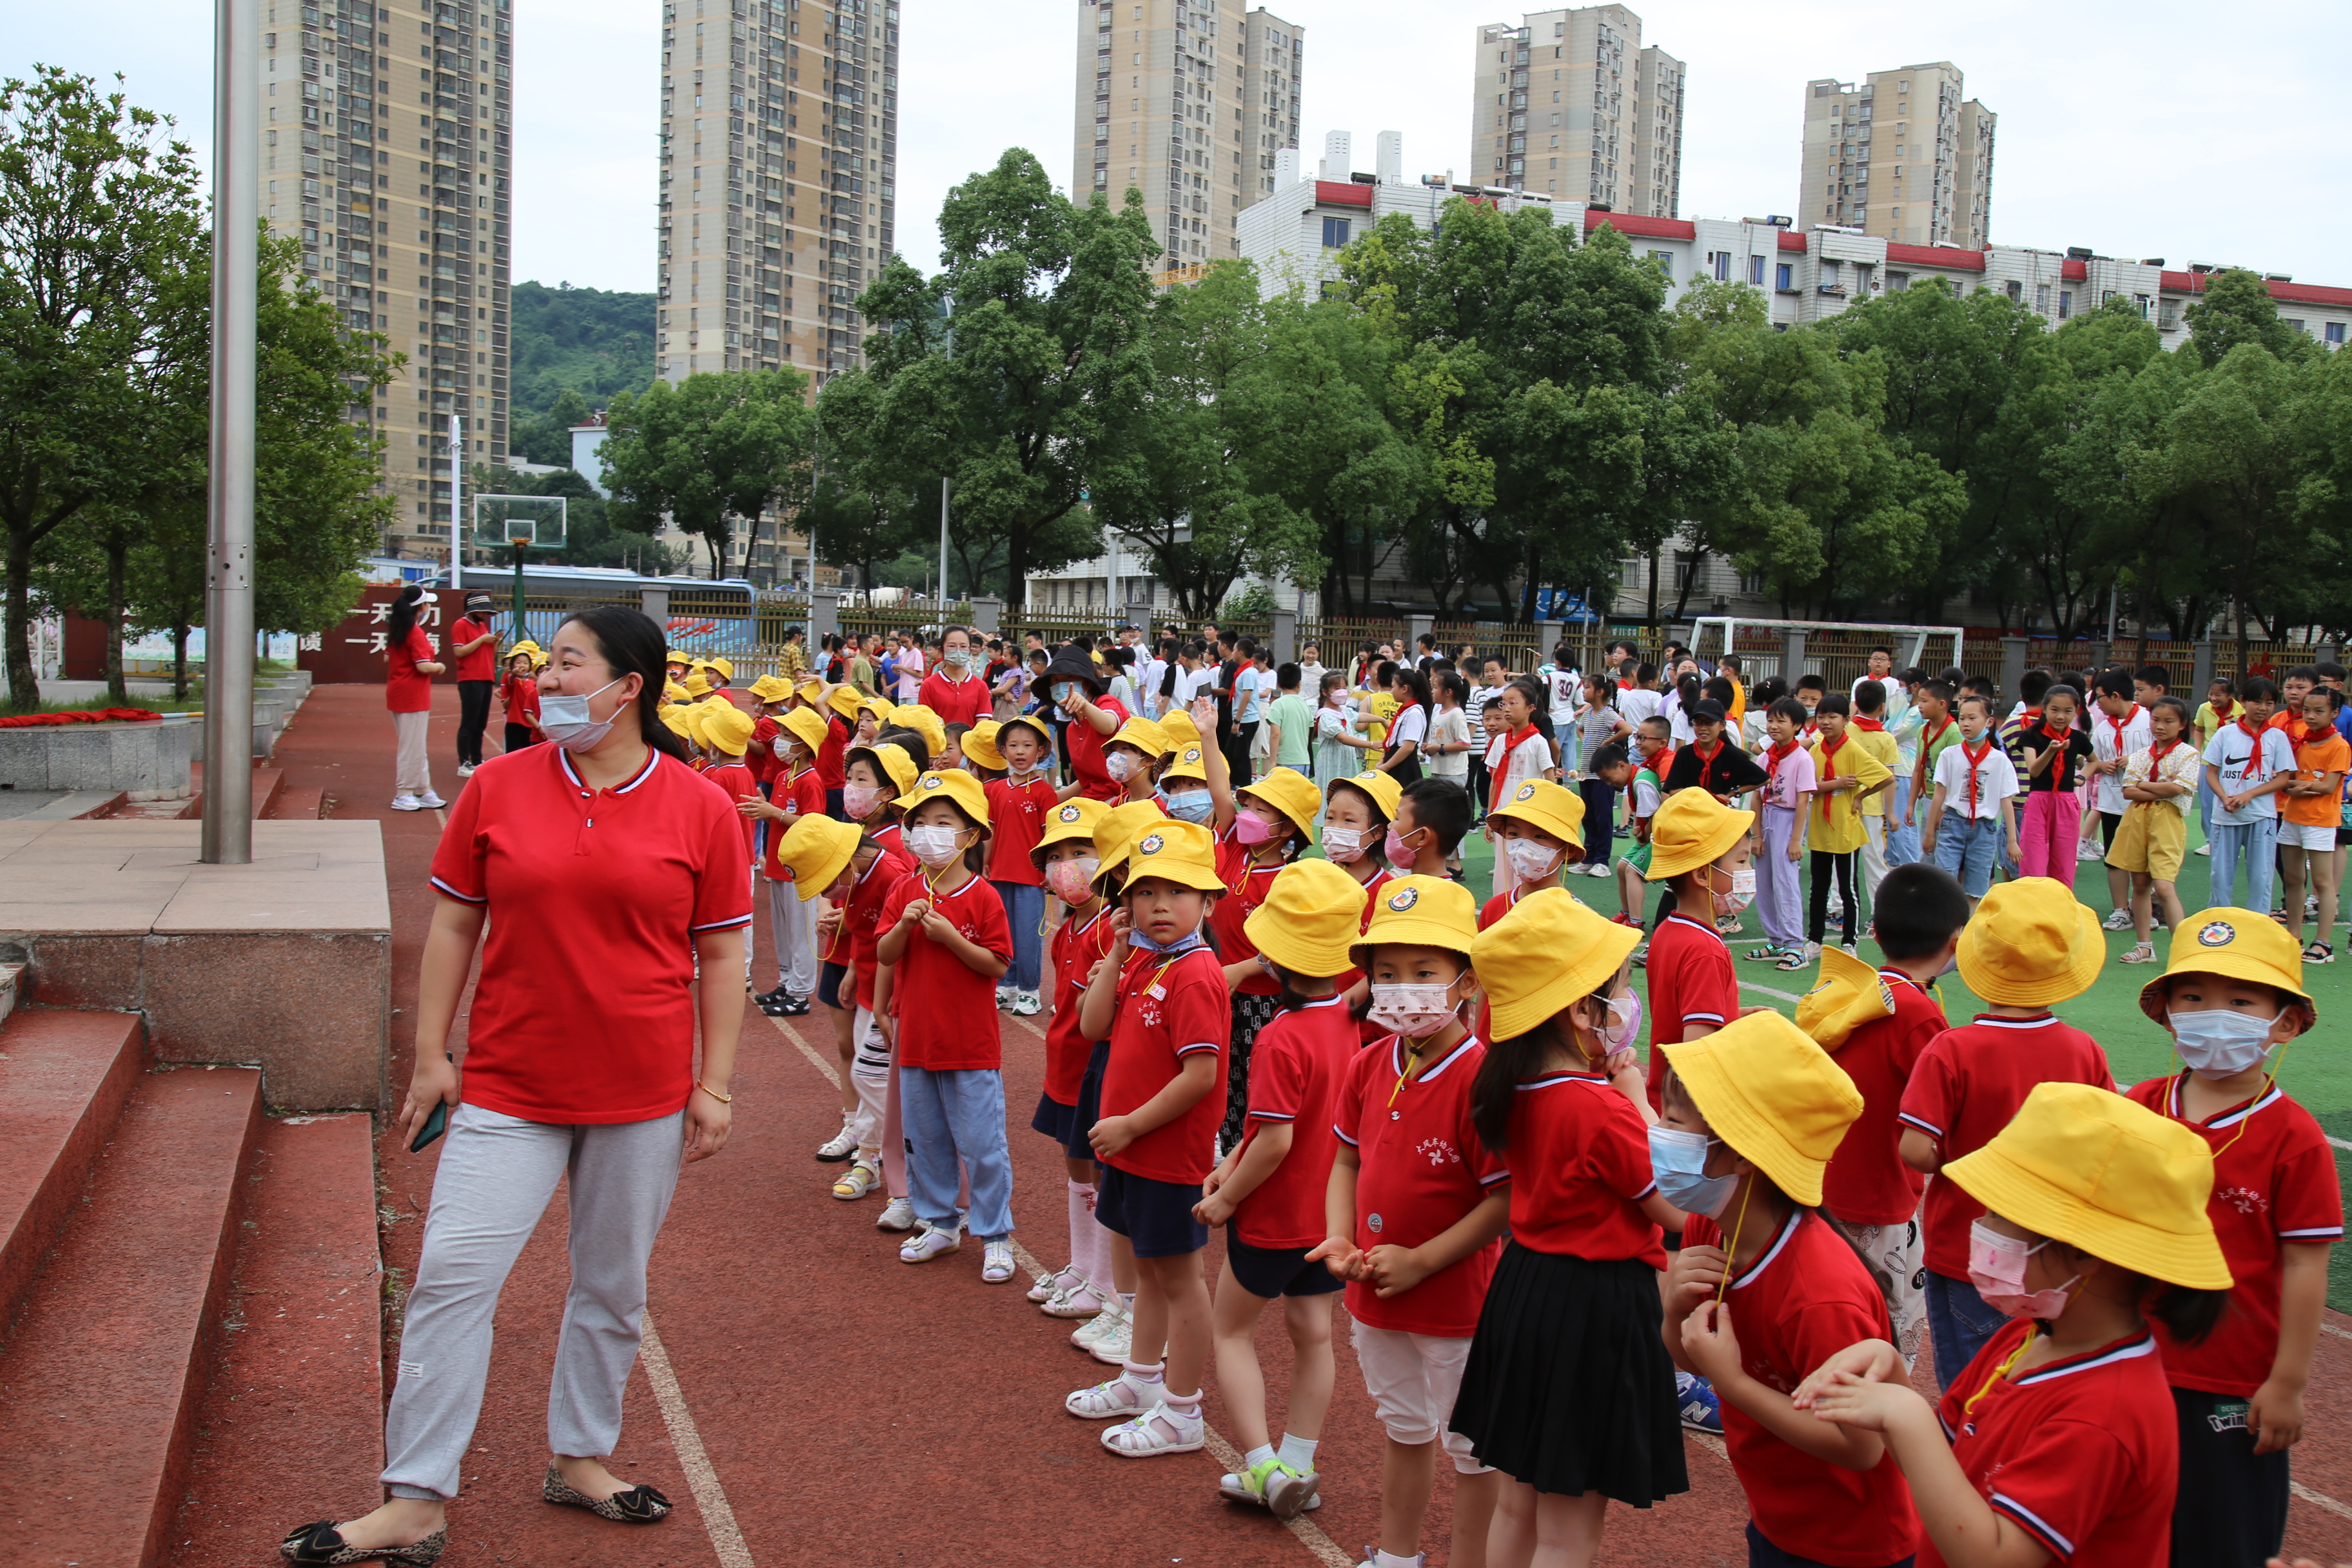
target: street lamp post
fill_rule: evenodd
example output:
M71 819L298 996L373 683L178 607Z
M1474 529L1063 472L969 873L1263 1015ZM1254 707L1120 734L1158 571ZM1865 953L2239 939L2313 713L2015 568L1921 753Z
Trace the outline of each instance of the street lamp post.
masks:
M205 781L203 799L200 858L205 864L242 865L251 862L251 737L255 629L253 589L255 391L258 258L259 33L257 0L215 0L215 81L213 187L211 396L206 598Z

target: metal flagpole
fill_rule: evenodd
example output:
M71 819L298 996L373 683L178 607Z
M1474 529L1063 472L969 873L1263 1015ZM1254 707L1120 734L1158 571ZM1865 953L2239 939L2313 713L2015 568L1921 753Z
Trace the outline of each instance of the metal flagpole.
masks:
M939 601L943 623L948 597L948 566L950 498L948 476L943 476L941 484Z
M462 588L461 552L463 538L462 519L463 416L453 412L450 416L448 434L450 458L451 503L450 511L451 540L450 557L450 585L454 590Z
M206 768L202 812L200 860L208 864L242 865L251 861L251 742L255 626L253 594L255 395L258 262L259 26L257 0L215 0L210 419L205 738Z

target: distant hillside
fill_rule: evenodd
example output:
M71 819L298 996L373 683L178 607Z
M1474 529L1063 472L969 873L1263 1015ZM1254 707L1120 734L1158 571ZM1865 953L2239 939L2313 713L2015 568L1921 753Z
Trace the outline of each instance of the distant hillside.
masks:
M587 411L605 405L616 392L640 392L650 384L654 374L655 295L525 282L512 285L512 448L534 462L569 463L568 427Z

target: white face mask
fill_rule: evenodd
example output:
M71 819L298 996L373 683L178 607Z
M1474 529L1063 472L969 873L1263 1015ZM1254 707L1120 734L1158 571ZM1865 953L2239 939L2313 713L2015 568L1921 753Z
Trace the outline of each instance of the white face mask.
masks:
M1328 858L1337 863L1347 864L1359 860L1364 852L1363 833L1357 829L1331 826L1325 826L1321 841Z
M1417 1038L1437 1032L1455 1012L1455 1005L1449 1000L1451 984L1373 984L1370 987L1370 1005L1367 1015L1373 1022L1408 1037Z
M1142 760L1132 752L1121 751L1110 752L1104 758L1105 772L1113 781L1124 782L1135 775Z
M1757 873L1750 868L1726 872L1731 880L1729 891L1716 891L1713 895L1713 902L1717 914L1736 913L1745 909L1755 900L1758 883Z
M605 739L621 712L617 708L613 718L601 721L592 720L589 705L593 698L620 683L623 677L608 682L594 692L580 696L560 694L542 696L541 706L541 727L547 739L569 752L592 751Z
M955 859L959 852L960 830L951 826L932 825L905 828L903 836L908 848L924 866L935 869L944 867Z
M1512 872L1522 881L1538 881L1557 871L1564 852L1525 838L1502 839L1504 854Z

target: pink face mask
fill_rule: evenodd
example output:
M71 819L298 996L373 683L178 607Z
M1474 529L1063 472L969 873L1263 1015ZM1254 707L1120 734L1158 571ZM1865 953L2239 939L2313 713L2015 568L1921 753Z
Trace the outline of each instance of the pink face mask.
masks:
M853 820L862 820L871 814L883 796L880 790L866 785L849 784L844 790L844 808Z
M2049 1245L2047 1240L2030 1246L2022 1239L2001 1234L1979 1221L1971 1226L1969 1278L1987 1304L2012 1318L2055 1319L2064 1312L2072 1287L2080 1282L2080 1274L2056 1289L2030 1292L2025 1289L2025 1275L2031 1256Z
M1099 865L1096 857L1083 856L1078 858L1051 863L1045 867L1045 882L1056 898L1066 903L1083 904L1092 897L1090 883Z
M1242 844L1253 846L1265 842L1275 837L1276 830L1273 824L1254 810L1244 810L1234 817L1233 827L1234 838Z

